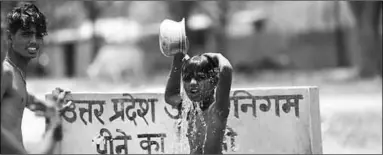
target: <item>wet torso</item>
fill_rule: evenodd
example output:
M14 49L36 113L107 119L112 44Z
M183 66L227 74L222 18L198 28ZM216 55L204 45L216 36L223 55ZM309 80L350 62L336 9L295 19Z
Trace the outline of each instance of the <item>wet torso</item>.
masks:
M188 123L189 121L188 135L191 154L203 154L201 153L210 154L222 154L222 144L225 130L226 126L227 118L222 111L218 111L214 102L210 107L202 112L203 120L200 116L202 115L190 113Z
M5 93L1 102L1 123L4 128L10 131L10 133L14 135L18 141L23 142L22 136L21 127L23 113L27 102L27 93L25 81L16 67L6 60L3 63L4 71L11 71L11 78L7 79L6 83L10 84Z

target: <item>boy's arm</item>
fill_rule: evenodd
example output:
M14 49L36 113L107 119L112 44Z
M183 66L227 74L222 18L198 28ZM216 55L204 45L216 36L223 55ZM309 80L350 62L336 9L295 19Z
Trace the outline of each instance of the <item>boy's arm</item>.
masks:
M22 147L22 146L10 132L6 129L2 127L1 128L1 149L0 153L3 154L27 154L26 150Z
M36 151L31 153L44 154L50 154L54 153L54 150L57 143L62 140L63 136L62 129L60 114L61 113L57 110L59 109L52 108L48 108L45 116L48 120L50 122L46 125L48 126L43 138L40 143L39 147ZM47 101L50 102L54 102L52 101Z
M216 105L216 106L218 110L223 112L228 113L229 109L230 99L230 94L232 79L232 67L229 61L222 54L218 53L206 53L203 55L206 55L212 58L219 66L219 75L218 73L219 78L216 90L216 103L220 103Z
M71 104L70 100L68 103L64 103L65 96L71 92L69 91L64 91L64 90L60 88L56 88L56 89L52 91L52 95L51 98L47 99L54 102L54 104L51 104L51 102L48 102L44 100L41 100L37 98L33 95L29 93L28 94L28 101L26 105L27 108L34 112L43 112L43 113L47 111L47 108L52 108L52 107L56 108L60 111L64 109L70 105Z
M35 96L29 93L28 94L28 100L26 106L28 109L34 112L38 111L45 112L47 108L47 106L44 101L41 100L36 98Z
M181 70L183 59L186 55L182 53L178 53L174 55L172 65L167 82L165 90L164 99L165 97L165 102L171 105L176 108L177 107L179 106L182 100L180 94L180 88L181 74Z
M51 129L47 130L44 136L44 137L40 143L40 147L36 152L32 152L32 153L41 154L53 154L55 149L56 144L61 140L54 137L58 137L54 135L62 134L60 130L62 130L60 125L58 127Z
M219 78L216 90L216 100L214 108L211 110L217 110L218 116L212 116L217 117L217 121L214 121L213 124L208 126L207 130L206 141L204 149L204 153L209 154L213 154L222 153L217 151L221 150L221 144L216 142L222 142L225 132L226 124L226 120L229 114L230 108L230 94L232 79L232 67L230 63L222 54L216 53L204 53L209 57L218 64L219 70L218 74Z

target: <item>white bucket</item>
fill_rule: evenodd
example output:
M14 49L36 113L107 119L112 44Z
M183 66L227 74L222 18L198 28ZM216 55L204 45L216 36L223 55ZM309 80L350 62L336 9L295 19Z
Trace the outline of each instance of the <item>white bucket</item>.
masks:
M185 22L184 17L180 22L176 22L172 20L165 19L165 20L161 22L160 26L159 39L160 51L161 49L162 54L168 57L175 55L177 53L181 52L186 54L189 47L189 43L186 35L185 26Z

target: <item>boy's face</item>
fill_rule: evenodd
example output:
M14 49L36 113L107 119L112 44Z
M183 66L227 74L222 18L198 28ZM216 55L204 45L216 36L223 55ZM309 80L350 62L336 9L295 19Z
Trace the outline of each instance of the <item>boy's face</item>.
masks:
M201 72L196 72L192 73L187 73L184 75L183 76L183 84L186 92L191 101L199 102L203 100L206 96L212 94L210 93L213 89L214 91L215 86L213 83L213 79L208 77L205 73Z
M34 58L38 55L40 48L43 43L43 36L39 33L37 33L35 26L31 26L30 28L25 30L21 29L17 30L18 31L14 34L10 34L10 36L11 46L14 51L15 52L24 57L29 58Z

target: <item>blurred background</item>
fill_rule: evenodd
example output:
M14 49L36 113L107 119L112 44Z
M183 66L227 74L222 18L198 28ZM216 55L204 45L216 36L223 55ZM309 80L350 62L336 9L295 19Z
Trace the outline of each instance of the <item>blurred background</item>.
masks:
M228 58L234 67L233 88L244 88L282 86L318 86L320 90L320 107L322 122L323 153L382 153L382 8L382 1L360 1L56 1L40 0L33 1L48 18L48 35L44 40L45 45L39 57L31 61L28 72L28 90L43 99L45 94L57 87L68 89L74 92L163 92L166 82L172 59L163 56L159 49L158 39L159 23L165 19L180 20L186 17L186 30L190 43L189 55L194 55L206 52L219 52ZM44 120L36 117L26 109L24 121L24 132L26 147L32 149L43 132ZM6 15L19 1L1 1L1 27L5 28ZM41 124L32 128L30 124ZM1 47L3 51L7 47Z

